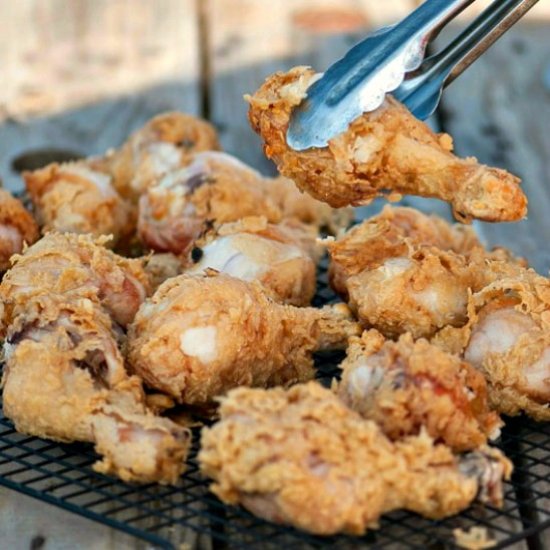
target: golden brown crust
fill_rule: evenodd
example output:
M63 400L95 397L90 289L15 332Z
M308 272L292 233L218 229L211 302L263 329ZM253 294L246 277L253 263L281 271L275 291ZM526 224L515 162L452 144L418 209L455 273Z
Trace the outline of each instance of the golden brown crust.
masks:
M265 155L274 161L283 175L290 178L303 190L335 207L366 204L377 196L387 194L410 194L443 199L451 203L456 217L464 221L476 218L488 221L513 221L521 219L526 215L527 200L519 187L519 179L503 170L479 165L475 159L459 159L451 153L451 141L447 135L436 135L423 123L414 118L405 107L389 96L379 109L356 118L346 131L332 139L327 147L298 151L291 150L285 141L291 110L301 102L315 73L309 68L297 67L286 73L277 73L271 76L249 100L250 104L249 119L254 130L263 138Z
M188 114L177 112L165 112L154 117L128 138L121 148L110 153L106 160L116 188L123 197L136 203L139 197L155 179L167 172L185 165L189 156L196 152L220 149L216 131L210 123Z
M3 405L6 416L12 419L18 431L59 441L92 441L103 459L93 467L100 471L117 475L126 481L175 483L184 467L184 461L190 442L190 433L167 420L156 417L147 409L141 382L137 376L128 376L124 368L124 361L118 349L111 321L98 305L85 298L68 301L58 296L41 296L28 301L25 308L10 326L4 348Z
M346 407L333 393L312 382L285 390L280 388L265 390L238 388L221 401L220 421L211 428L203 430L199 460L202 472L214 480L211 490L225 502L232 504L241 503L255 514L276 523L285 523L317 534L328 535L340 532L363 534L367 529L376 528L381 515L395 509L405 508L433 518L441 518L464 509L475 498L479 488L475 463L473 469L463 468L461 461L445 446L436 444L425 434L393 443L386 438L375 423L364 419ZM484 451L498 464L499 476L504 472L509 476L510 464L497 451Z
M520 265L494 261L487 265L495 280L470 298L468 309L468 323L460 329L448 327L438 333L432 341L453 353L461 353L483 372L488 382L490 405L503 414L516 415L523 411L537 420L550 420L550 369L548 359L550 352L550 283L547 278L539 275L531 269L525 269Z
M446 444L456 451L462 451L474 449L486 443L488 436L495 436L502 423L496 413L488 411L487 388L483 375L466 362L442 350L422 339L414 342L409 334L401 336L397 342L385 341L381 334L373 330L365 333L359 338L352 340L345 359L341 366L343 370L342 380L338 387L338 394L349 406L364 417L375 421L390 439L399 439L404 436L418 434L423 427L431 437Z
M38 239L39 234L37 224L34 219L19 200L14 197L7 191L0 189L0 273L10 267L10 261L11 256L21 252L24 244L31 245Z
M129 330L128 359L133 369L149 386L169 394L182 404L207 405L231 388L242 385L255 386L287 385L313 378L312 352L318 349L345 348L349 334L357 334L357 324L349 320L349 313L344 306L320 309L300 308L274 303L266 294L262 286L256 282L249 283L223 274L206 276L181 275L164 283L151 298L143 304Z
M109 242L111 246L115 245L118 241L127 237L134 231L136 220L131 208L118 194L112 185L110 176L93 168L93 161L81 161L62 164L55 163L36 171L23 173L27 191L32 200L43 232L55 231L88 234L98 237L104 235L112 235L113 239Z

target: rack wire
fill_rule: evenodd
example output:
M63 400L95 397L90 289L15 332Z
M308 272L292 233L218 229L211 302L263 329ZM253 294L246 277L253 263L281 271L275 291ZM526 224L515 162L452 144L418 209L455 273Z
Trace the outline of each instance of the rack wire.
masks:
M201 545L206 539L213 549L238 548L294 548L443 550L457 548L453 529L468 530L472 527L485 527L489 538L495 541L495 549L506 548L520 541L530 550L544 549L541 534L550 528L550 424L536 423L523 417L508 420L498 444L513 462L515 467L511 482L505 485L504 508L474 506L457 516L439 521L430 521L408 512L393 513L383 518L379 529L360 538L344 536L318 537L260 520L241 508L226 506L208 491L209 481L201 476L197 465L198 429L194 434L194 444L187 469L176 486L134 485L94 472L91 467L98 457L90 444L61 444L17 433L8 419L0 416L0 484L148 541L158 548L174 549L184 542ZM316 357L318 379L327 384L338 372L337 366L343 355L336 353L325 353ZM336 299L326 283L326 261L320 267L317 293L313 304L320 306Z

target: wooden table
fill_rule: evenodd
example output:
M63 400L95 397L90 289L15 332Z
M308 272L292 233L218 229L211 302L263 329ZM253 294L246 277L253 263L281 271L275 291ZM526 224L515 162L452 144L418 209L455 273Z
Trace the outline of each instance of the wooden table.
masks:
M120 144L129 133L161 110L179 109L208 118L218 127L224 149L265 172L273 172L273 166L263 157L259 142L247 125L243 93L254 91L268 74L301 63L324 69L370 29L396 20L412 8L414 0L159 0L23 0L0 3L2 30L0 37L0 176L9 190L22 188L13 162L26 163L32 150L57 148L93 155ZM501 244L524 256L543 274L550 269L550 247L546 245L550 232L550 92L550 2L541 2L523 23L506 36L447 91L433 124L453 135L456 149L462 155L475 155L481 161L509 169L521 176L530 202L529 218L517 224L502 225L476 224L476 229L489 245ZM13 549L144 548L148 546L132 538L5 489L0 489L0 547ZM448 216L448 206L433 200L411 199L416 206ZM208 541L193 539L191 545L209 547ZM547 533L543 547L550 548L550 537ZM488 2L476 2L471 12ZM527 549L521 542L513 550Z

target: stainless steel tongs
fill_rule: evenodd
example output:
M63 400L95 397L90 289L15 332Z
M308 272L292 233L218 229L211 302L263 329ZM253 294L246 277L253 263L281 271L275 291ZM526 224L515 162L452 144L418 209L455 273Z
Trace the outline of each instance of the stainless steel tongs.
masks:
M308 88L307 97L293 112L287 136L288 145L296 150L325 146L332 137L344 131L351 122L363 113L374 110L382 104L386 93L391 92L411 110L416 117L425 119L434 112L440 100L442 89L460 74L531 8L536 4L538 0L496 0L439 53L425 59L426 46L448 22L475 0L427 0L397 25L377 31L351 49L345 56L330 67L321 77Z

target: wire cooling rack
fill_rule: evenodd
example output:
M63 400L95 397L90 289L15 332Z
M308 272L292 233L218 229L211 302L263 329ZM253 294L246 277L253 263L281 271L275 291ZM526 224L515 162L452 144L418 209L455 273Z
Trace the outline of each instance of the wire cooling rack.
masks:
M492 549L505 548L523 540L522 549L543 550L542 533L550 528L550 424L535 423L522 417L509 420L498 444L514 463L515 468L511 483L505 485L504 508L474 506L457 516L440 521L429 521L409 512L397 512L382 518L380 529L361 538L342 536L322 538L272 524L256 518L241 508L225 506L208 491L209 481L200 476L196 459L198 432L194 434L194 444L187 470L175 487L131 485L95 472L90 467L97 458L91 445L81 444L66 445L18 434L9 420L0 415L0 484L148 541L158 548L177 549L182 542L193 540L201 545L206 539L212 548L321 548L342 549L375 548L418 550L444 550L457 547L452 530L459 528L466 531L473 527L485 527L488 537L496 542ZM340 353L317 355L318 378L327 383L337 372L337 365L342 358ZM334 300L334 295L326 285L326 262L320 268L318 291L313 304L320 306Z

